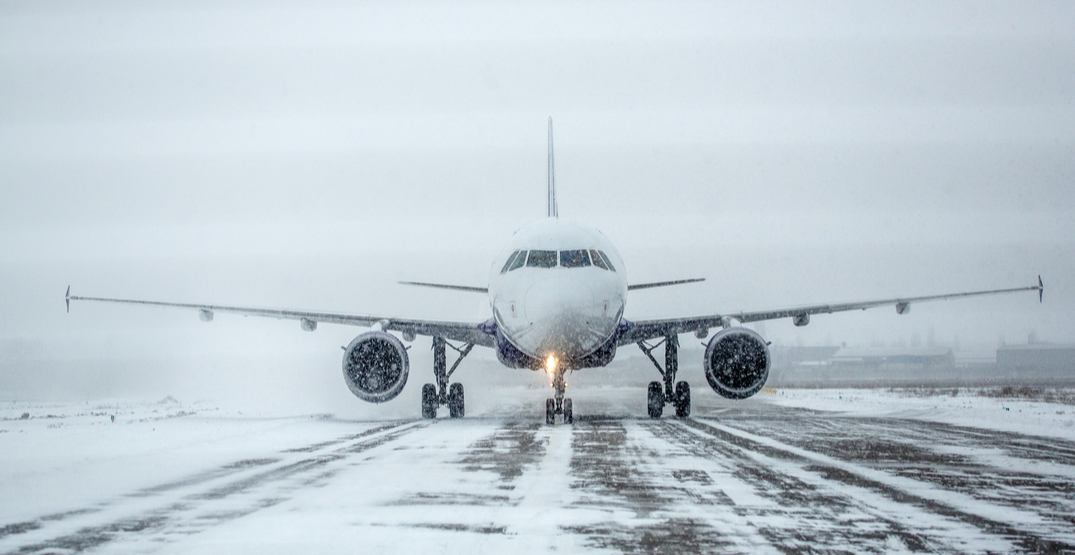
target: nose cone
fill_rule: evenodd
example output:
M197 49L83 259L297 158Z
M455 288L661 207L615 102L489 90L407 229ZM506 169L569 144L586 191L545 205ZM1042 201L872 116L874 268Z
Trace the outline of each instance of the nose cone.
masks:
M604 300L596 298L593 288L588 284L579 280L548 279L535 283L526 291L524 305L524 314L529 325L523 337L518 338L529 348L533 350L532 355L542 357L552 354L562 357L571 358L584 356L592 352L608 338L616 324L604 308Z

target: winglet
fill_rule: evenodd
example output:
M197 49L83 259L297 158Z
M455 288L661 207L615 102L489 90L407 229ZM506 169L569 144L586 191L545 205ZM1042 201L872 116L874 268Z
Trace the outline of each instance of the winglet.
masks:
M1042 280L1040 275L1038 276L1039 284L1038 288L1039 292L1039 303L1043 302L1043 293L1044 289Z
M66 292L65 296L65 300L67 309L67 313L69 313L70 309L70 285L69 285Z
M555 193L555 177L553 147L553 125L552 118L549 116L548 127L548 164L547 168L548 180L547 203L548 217L558 218L558 211Z

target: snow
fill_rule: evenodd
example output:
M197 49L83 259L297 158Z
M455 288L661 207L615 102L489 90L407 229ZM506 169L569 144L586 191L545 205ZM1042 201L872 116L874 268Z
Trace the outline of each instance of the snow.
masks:
M136 492L211 472L240 460L265 459L277 457L279 451L293 446L296 441L328 441L345 432L357 432L374 427L376 423L339 422L325 415L308 415L290 418L246 418L236 412L226 413L210 406L123 402L63 404L14 403L0 410L0 438L4 470L0 477L0 490L7 502L0 504L0 523L35 516L61 513L75 506L93 505L116 491ZM14 420L27 412L32 416L26 420Z
M769 390L749 400L731 403L698 386L693 419L645 419L643 388L620 386L570 388L579 420L573 425L544 426L540 413L546 390L499 386L478 396L467 418L358 420L323 414L245 414L210 403L168 400L76 403L11 403L0 410L0 552L215 553L443 552L448 553L561 552L712 552L769 553L828 550L884 553L917 551L996 552L1070 549L1075 539L1069 516L1074 514L1075 444L1062 419L1072 415L1067 404L985 398L966 391L954 396L883 390Z
M1075 405L1021 399L989 397L981 395L990 389L968 388L959 389L955 396L950 388L937 390L925 389L806 389L768 390L758 395L766 402L782 406L839 413L851 416L870 416L915 419L992 430L1057 438L1075 441ZM922 392L936 392L927 396Z

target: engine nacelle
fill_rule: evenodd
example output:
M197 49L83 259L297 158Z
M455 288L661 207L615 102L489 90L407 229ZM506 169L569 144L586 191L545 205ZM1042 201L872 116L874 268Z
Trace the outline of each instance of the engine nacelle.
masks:
M407 352L401 341L392 335L381 331L371 331L360 335L353 339L346 349L343 359L343 374L350 391L356 396L365 401L379 403L388 401L399 395L406 383L409 371L409 360Z
M708 345L705 354L704 367L707 380L713 389L723 397L731 399L744 399L757 393L764 385L768 377L771 359L767 344L759 334L747 328L736 327L726 329L715 335Z

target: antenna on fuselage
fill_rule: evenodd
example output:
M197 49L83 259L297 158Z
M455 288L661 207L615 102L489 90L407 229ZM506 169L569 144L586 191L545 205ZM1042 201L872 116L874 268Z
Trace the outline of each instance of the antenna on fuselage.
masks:
M548 217L558 218L558 212L555 191L555 176L553 146L553 126L552 119L550 116L548 124L548 165L547 169L548 175L548 190L547 195Z

